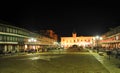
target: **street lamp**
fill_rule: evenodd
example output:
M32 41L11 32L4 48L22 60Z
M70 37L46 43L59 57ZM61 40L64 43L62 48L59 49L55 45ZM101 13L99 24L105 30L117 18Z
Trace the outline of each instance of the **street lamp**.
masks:
M35 50L36 48L36 44L37 40L35 38L32 38L28 39L28 43L29 42L35 43ZM38 53L38 48L37 51Z
M38 41L34 38L30 38L29 40L28 38L28 42L34 42Z
M98 51L100 49L98 48L100 45L100 40L102 40L102 37L98 36L96 36L95 39L96 47Z
M96 45L98 48L99 42L101 39L102 41L102 37L98 36L96 36L95 39L97 45Z

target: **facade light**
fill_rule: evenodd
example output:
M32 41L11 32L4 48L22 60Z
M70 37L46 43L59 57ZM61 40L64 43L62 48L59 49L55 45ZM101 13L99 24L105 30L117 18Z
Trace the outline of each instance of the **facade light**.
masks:
M34 42L38 41L34 38L30 38L29 40L28 38L28 42Z

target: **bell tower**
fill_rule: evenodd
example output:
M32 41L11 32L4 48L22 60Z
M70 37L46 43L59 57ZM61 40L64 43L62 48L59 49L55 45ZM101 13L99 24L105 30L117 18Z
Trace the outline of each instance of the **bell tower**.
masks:
M76 34L75 30L74 29L72 33L72 37L75 37L73 38L77 37L77 32Z

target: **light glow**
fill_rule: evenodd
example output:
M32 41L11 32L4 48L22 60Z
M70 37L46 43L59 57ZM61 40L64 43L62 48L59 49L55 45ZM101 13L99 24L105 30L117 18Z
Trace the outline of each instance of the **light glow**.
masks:
M28 42L34 42L38 41L34 38L30 38L32 39L28 39Z

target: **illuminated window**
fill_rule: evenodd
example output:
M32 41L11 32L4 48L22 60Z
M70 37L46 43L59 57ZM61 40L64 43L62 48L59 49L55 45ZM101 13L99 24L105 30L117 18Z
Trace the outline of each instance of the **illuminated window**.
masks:
M77 39L77 42L79 42L79 39Z
M68 43L68 39L66 42Z
M75 39L74 42L75 44Z
M90 40L87 41L90 42Z

